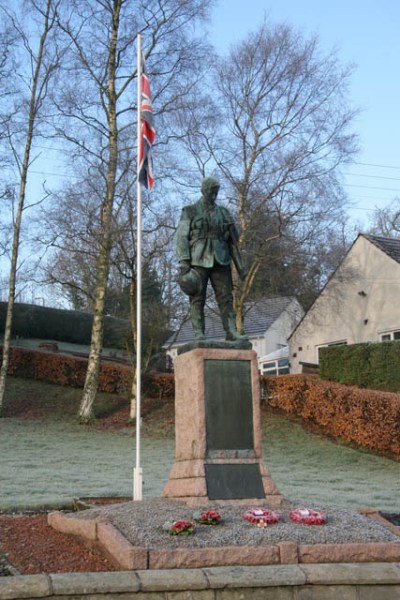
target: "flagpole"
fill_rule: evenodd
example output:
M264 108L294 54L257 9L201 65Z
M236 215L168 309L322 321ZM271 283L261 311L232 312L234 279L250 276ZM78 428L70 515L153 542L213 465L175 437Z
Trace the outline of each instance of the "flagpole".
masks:
M142 211L141 184L139 180L139 157L141 133L141 106L142 84L142 60L141 35L138 33L137 40L137 139L137 238L136 275L136 334L137 338L136 349L136 465L133 471L133 500L142 500L142 469L140 465L141 461L141 368L142 324L141 306L142 294Z

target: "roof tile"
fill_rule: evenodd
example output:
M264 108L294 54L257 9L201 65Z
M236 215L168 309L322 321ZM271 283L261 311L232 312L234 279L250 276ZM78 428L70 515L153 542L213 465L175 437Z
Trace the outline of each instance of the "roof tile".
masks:
M397 262L400 262L400 239L393 239L376 236L370 235L364 235L364 237L381 250Z
M266 332L280 315L295 298L293 297L275 297L263 299L257 302L247 304L245 316L245 333L251 337L259 336L263 336ZM215 311L206 306L205 313L205 333L206 339L225 340L225 334L219 314ZM194 340L194 334L190 319L183 324L183 325L177 336L174 334L168 339L165 345L167 346L171 344L178 345L185 344Z

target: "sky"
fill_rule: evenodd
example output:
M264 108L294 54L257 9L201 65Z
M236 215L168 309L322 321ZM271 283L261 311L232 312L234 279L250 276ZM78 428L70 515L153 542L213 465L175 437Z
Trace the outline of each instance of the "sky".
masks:
M400 109L400 0L282 0L219 0L212 14L209 29L210 39L220 52L224 52L233 44L258 28L265 18L273 23L284 22L301 31L305 37L317 34L323 51L328 53L334 46L343 65L353 64L355 69L351 78L349 97L353 107L360 109L360 113L355 123L355 131L358 135L360 151L356 158L356 164L346 169L345 186L352 208L349 215L363 231L375 209L389 205L396 196L400 198L400 158L399 154L400 120L398 113Z
M400 159L398 148L400 137L400 120L397 115L400 108L400 4L398 0L285 0L217 0L208 25L210 40L221 54L227 52L230 46L258 28L266 18L273 23L284 22L300 30L305 37L317 33L323 51L329 53L335 46L342 64L354 64L355 68L351 81L349 97L353 106L361 111L355 123L355 131L358 135L360 150L355 163L346 169L345 186L351 206L349 221L356 232L366 231L375 209L388 206L396 197L400 197ZM43 172L50 188L54 189L67 175L63 167L63 155L56 152L56 147L49 152L42 148L42 154L31 168L28 187L35 188L35 196L40 198Z
M323 51L328 53L335 47L343 65L354 64L349 96L353 107L360 110L354 128L359 137L360 152L356 158L356 163L346 169L345 186L351 207L349 214L358 232L366 229L375 209L389 205L396 196L400 198L400 157L397 150L400 137L400 121L398 117L400 92L400 0L262 0L217 0L208 27L210 40L221 54L227 52L231 44L243 38L260 26L265 18L274 23L284 22L298 29L306 36L317 34ZM53 187L63 173L63 155L54 151L50 152L44 152L31 171L31 183L37 187L42 180L39 173L44 172L49 186Z

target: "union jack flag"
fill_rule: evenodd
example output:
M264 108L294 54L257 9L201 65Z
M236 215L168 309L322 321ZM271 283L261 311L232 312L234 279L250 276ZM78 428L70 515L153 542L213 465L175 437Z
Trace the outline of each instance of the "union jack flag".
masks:
M152 159L152 148L155 138L154 118L149 81L146 74L144 57L142 57L141 108L141 129L139 151L139 181L150 191L153 187L154 183Z

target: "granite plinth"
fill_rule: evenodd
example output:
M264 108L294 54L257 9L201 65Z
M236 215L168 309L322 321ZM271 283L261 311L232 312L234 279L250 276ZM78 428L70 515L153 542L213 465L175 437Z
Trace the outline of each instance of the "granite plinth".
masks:
M250 500L278 507L282 499L262 458L260 415L260 389L256 353L245 349L199 347L179 355L175 361L175 430L176 436L175 461L162 496L182 500L193 506L201 506L210 501L224 503L241 502Z

